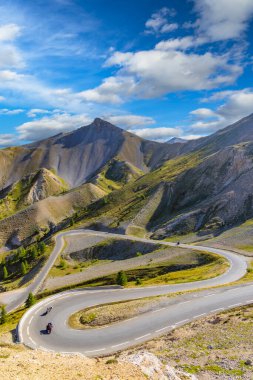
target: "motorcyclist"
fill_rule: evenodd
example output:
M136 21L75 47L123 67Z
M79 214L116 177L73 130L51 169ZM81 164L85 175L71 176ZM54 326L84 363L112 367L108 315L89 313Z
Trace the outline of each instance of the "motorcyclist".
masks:
M47 333L50 334L52 330L53 326L54 325L50 322L49 322L46 327Z
M48 307L46 311L47 315L52 309L52 307Z

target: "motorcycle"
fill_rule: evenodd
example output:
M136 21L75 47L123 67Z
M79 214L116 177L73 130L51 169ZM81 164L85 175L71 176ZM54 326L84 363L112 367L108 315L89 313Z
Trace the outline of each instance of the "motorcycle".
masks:
M51 334L53 327L52 323L51 322L47 324L46 328L47 334Z

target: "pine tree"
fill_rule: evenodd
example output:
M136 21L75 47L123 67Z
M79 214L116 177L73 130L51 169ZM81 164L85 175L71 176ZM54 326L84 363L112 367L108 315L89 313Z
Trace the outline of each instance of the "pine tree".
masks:
M38 252L36 246L32 246L30 250L30 255L32 260L35 260L37 258Z
M34 294L30 292L27 299L25 305L26 303L26 307L29 307L35 304L36 300L34 295L32 295Z
M116 283L121 286L125 286L126 285L128 281L126 273L123 271L119 271L121 272L118 272L116 280Z
M27 273L27 269L25 264L23 261L21 264L21 274L24 275Z
M6 265L4 265L3 268L3 280L6 280L8 277L8 271Z
M45 253L46 248L46 244L44 242L40 242L38 245L39 252L42 254Z
M0 323L1 325L5 323L7 319L7 316L6 309L5 305L2 305L1 308Z

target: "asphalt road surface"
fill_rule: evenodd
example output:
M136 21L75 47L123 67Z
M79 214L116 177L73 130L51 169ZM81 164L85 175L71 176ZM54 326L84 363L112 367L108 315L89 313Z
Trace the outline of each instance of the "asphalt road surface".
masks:
M228 271L222 275L208 280L172 285L144 287L128 289L87 289L65 292L47 298L28 310L21 320L18 330L19 340L31 348L66 353L82 353L87 356L106 355L148 340L197 318L244 304L253 303L253 284L201 291L201 288L227 284L242 277L246 271L246 263L245 258L228 251L212 248L182 244L183 248L192 248L204 251L217 253L227 258L231 264ZM103 328L84 330L73 330L68 325L68 319L71 314L87 307L105 303L165 294L194 289L199 291L186 295L179 296L172 299L171 303L167 306ZM48 262L34 281L26 290L27 294L20 297L9 305L13 308L22 304L30 291L35 292L40 287L63 246L63 237L67 235L93 234L147 242L153 242L148 239L135 238L128 236L87 230L83 231L63 232L56 237L56 245ZM54 327L50 335L44 333L47 322L52 322ZM49 314L45 315L46 308L50 306L54 307ZM159 244L171 246L176 244L159 241Z

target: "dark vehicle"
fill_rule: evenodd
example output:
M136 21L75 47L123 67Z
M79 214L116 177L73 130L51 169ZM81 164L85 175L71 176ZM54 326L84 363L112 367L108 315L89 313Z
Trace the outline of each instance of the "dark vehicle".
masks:
M47 324L46 328L47 334L51 334L53 326L51 322Z
M179 240L176 244L177 246L181 244L180 243Z

